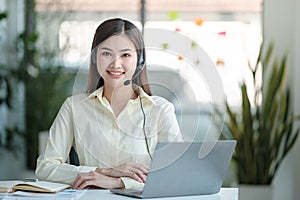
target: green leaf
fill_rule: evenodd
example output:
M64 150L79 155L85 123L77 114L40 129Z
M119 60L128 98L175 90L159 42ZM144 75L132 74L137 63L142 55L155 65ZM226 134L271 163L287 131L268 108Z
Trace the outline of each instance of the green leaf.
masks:
M8 17L8 13L7 12L4 12L0 13L0 21Z
M232 111L227 102L226 103L226 110L230 119L227 124L228 127L234 139L238 140L239 138L240 132L239 134L239 129L238 125L237 118L236 114Z
M164 43L161 45L164 50L168 49L169 44L168 43Z
M262 48L260 52L261 52L259 58L258 56L258 60L261 60L263 63L265 69L269 64L272 57L274 46L274 44L272 43L270 43L267 49L266 55L264 56L262 56Z
M249 139L247 143L245 143L251 146L252 146L253 127L253 123L252 116L251 107L249 99L247 92L247 89L246 84L244 84L241 86L242 94L242 116L243 120L244 130L245 137L246 137ZM250 146L249 148L251 148Z
M179 18L179 12L177 11L171 11L168 13L168 17L169 19L174 21L175 20Z

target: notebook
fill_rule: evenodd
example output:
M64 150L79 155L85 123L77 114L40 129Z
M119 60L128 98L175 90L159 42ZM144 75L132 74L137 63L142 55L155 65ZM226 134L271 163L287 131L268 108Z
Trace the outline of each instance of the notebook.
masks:
M44 181L37 181L33 182L27 181L9 180L11 181L0 181L0 193L12 192L19 191L38 192L49 193L54 193L58 192L67 188L70 188L71 186L67 184L59 183Z
M134 197L141 198L146 198L169 197L175 196L202 195L215 194L219 192L221 188L227 172L229 164L233 154L236 144L236 140L217 140L219 141L199 142L185 142L163 143L159 143L156 148L144 188L142 190L126 189L114 189L110 190L112 193Z

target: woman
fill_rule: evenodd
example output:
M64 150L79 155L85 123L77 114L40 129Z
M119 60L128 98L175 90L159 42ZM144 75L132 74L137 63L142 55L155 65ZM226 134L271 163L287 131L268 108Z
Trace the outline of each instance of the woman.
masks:
M130 188L142 187L147 176L152 154L158 142L163 141L178 141L182 139L172 104L160 97L152 96L147 80L145 61L145 50L142 36L137 27L127 20L116 18L104 21L96 30L92 44L91 61L89 72L87 90L86 94L79 94L68 98L63 104L49 131L49 137L45 151L37 160L36 174L38 178L50 181L69 183L76 189L95 187L110 189L123 187ZM80 166L76 166L65 163L68 157L71 146L75 148L79 158Z

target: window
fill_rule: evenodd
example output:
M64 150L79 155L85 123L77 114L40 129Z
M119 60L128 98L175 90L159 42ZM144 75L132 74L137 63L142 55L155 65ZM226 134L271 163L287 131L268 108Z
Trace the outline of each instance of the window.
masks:
M38 0L37 7L38 12L42 15L47 9L49 14L49 10L53 13L65 13L66 10L72 10L68 15L64 14L57 26L57 37L58 43L57 47L61 52L59 55L65 66L74 67L88 56L90 49L91 41L96 27L100 21L108 17L117 16L121 16L129 19L133 21L141 28L143 23L141 19L140 13L143 13L145 18L144 28L149 29L156 28L169 30L183 35L204 49L213 63L223 84L224 92L230 104L238 106L241 100L239 85L243 80L249 83L249 94L253 93L251 87L251 76L247 65L249 59L253 63L258 53L262 35L261 30L261 22L262 0L253 0L249 1L243 0L188 0L184 1L178 0L145 0L145 12L141 11L141 1L137 0L115 0L113 1L105 0L100 3L96 0L83 0L61 1L59 6L49 5L49 0ZM204 103L219 103L211 97L209 89L204 81L198 81L204 78L199 77L194 69L197 65L196 61L187 60L174 52L171 54L167 52L168 47L161 47L166 49L166 52L147 49L147 63L155 65L159 61L161 65L174 70L180 71L181 75L185 78L194 94L197 102ZM198 88L204 88L202 91Z

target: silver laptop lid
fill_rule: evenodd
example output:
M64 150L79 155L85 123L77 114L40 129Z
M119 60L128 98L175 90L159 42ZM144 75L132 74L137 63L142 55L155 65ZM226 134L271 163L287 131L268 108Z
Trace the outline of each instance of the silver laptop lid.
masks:
M177 196L187 195L214 194L219 192L226 175L227 171L236 143L234 140L218 140L220 141L198 142L192 142L159 143L154 154L150 169L144 189L142 193L142 198Z

